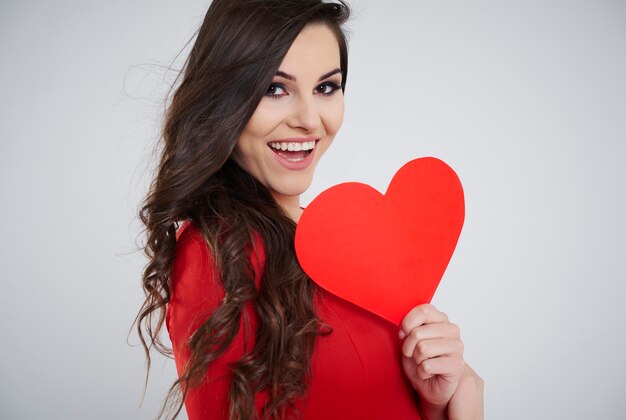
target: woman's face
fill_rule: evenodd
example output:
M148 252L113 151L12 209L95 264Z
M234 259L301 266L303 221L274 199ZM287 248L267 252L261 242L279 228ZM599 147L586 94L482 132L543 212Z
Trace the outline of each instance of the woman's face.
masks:
M338 43L333 32L326 25L314 24L305 27L293 42L270 86L243 131L233 152L233 158L240 166L268 188L279 203L298 197L309 187L316 165L333 140L343 120L344 100L341 88L340 55Z

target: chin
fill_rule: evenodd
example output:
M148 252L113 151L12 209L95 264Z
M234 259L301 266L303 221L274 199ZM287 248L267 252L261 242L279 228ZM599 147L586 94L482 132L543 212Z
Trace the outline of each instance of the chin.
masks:
M310 187L312 180L309 176L307 179L296 180L292 179L274 186L277 188L271 188L272 190L281 195L286 196L298 196L302 194Z

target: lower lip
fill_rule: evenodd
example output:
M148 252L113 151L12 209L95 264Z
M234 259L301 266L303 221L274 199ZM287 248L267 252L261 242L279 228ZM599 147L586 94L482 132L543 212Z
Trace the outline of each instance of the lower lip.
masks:
M269 146L270 151L275 157L280 165L290 170L301 170L305 169L312 163L317 146L317 141L315 146L311 152L303 159L298 161L293 161L286 158L282 156L274 149Z

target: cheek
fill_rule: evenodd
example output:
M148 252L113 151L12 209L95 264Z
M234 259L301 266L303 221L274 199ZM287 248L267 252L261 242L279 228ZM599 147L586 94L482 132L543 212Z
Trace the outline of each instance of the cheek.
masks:
M263 138L270 134L277 125L279 125L283 118L283 116L280 108L275 106L271 106L271 104L265 104L263 100L257 108L246 126L244 130L250 137Z
M323 116L325 128L326 128L327 134L332 135L336 134L342 124L344 115L344 106L343 98L330 104L326 108Z

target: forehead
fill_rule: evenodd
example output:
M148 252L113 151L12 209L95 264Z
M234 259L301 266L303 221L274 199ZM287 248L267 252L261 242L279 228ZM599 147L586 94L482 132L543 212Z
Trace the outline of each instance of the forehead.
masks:
M302 29L292 44L289 50L281 63L280 70L294 74L299 72L306 73L331 70L340 66L340 55L339 46L335 35L331 29L326 25L322 24L311 24Z

